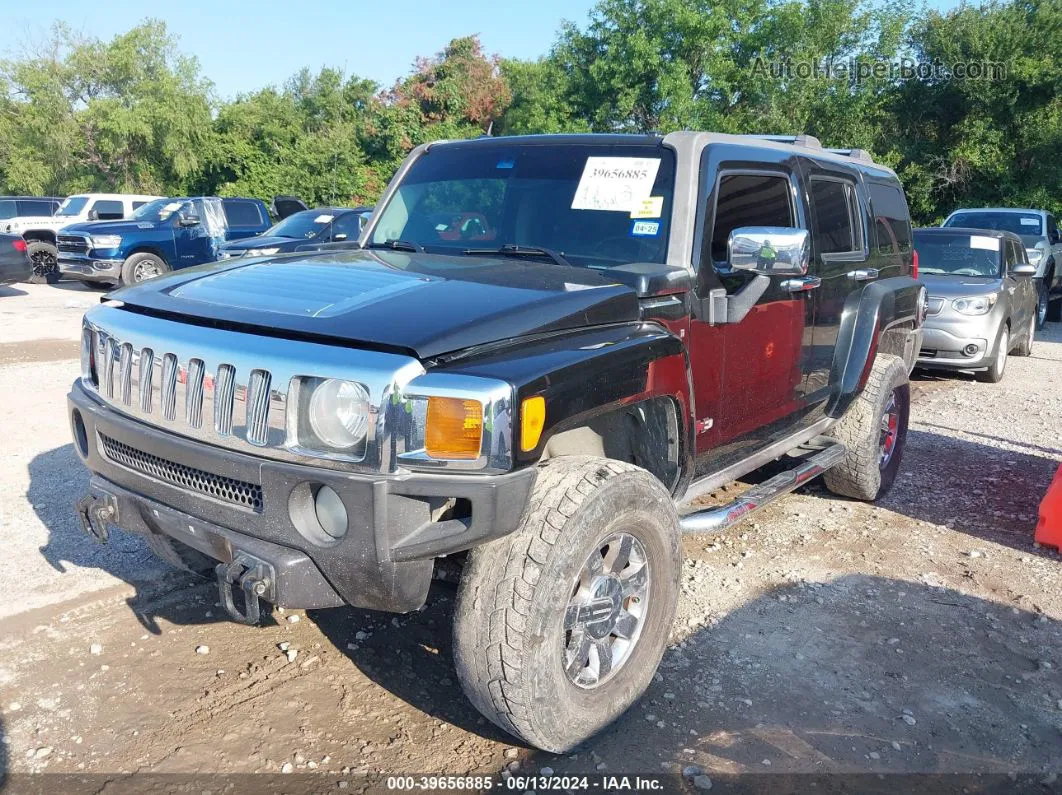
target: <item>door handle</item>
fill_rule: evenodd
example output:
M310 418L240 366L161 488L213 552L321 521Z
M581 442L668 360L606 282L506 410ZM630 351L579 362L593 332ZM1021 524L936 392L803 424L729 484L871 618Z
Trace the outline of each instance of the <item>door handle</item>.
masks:
M875 268L862 268L850 271L846 274L848 278L854 281L868 281L876 279L879 277L879 270Z
M781 282L781 288L787 292L803 292L812 290L818 288L822 282L821 278L808 276L804 277L787 279Z

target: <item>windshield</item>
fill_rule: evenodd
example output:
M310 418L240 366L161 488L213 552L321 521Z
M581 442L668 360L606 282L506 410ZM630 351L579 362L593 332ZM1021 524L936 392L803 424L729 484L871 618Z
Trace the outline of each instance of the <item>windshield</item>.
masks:
M145 204L135 211L132 216L133 220L144 222L162 222L171 217L175 212L193 214L190 201L175 199L158 199Z
M996 237L973 235L966 233L921 233L915 232L915 247L918 253L919 273L983 277L997 277L1001 275L1001 239Z
M415 161L375 224L370 246L399 240L435 253L460 254L467 250L497 249L504 246L550 248L573 264L588 267L606 267L631 262L665 262L675 171L674 152L653 144L556 143L507 145L493 142L435 146Z
M324 230L335 217L326 211L316 210L308 210L295 213L285 218L266 231L263 236L272 237L281 237L293 239L306 239L314 237Z
M78 216L89 200L86 196L72 196L65 199L55 213L56 216Z
M1038 236L1043 234L1043 223L1040 215L1033 213L975 211L956 213L945 222L944 227L958 227L988 229L1011 232L1023 236Z

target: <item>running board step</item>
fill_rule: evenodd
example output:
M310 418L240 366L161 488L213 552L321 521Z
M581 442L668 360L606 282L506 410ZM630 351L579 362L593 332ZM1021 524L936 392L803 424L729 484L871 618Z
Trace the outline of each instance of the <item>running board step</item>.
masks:
M840 462L846 454L846 447L838 442L831 442L828 446L802 461L799 465L749 489L730 503L683 516L680 520L680 526L683 533L704 533L724 530L818 476Z

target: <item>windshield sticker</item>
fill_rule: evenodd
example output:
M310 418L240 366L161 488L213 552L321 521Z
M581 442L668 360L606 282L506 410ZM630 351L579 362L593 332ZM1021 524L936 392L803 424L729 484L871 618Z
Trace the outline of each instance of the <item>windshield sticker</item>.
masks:
M631 211L630 218L646 218L653 219L660 218L662 214L663 200L664 196L651 196L638 203Z
M314 224L325 224L331 222L335 216L328 214L323 214L318 216L314 220Z
M1036 218L1021 217L1020 220L1021 225L1030 226L1039 226L1040 220Z
M630 213L649 197L660 163L660 158L606 157L588 157L570 209L585 210L612 211Z
M973 235L970 239L970 249L980 249L997 252L1000 250L1000 239L992 237Z
M513 169L515 166L515 160L509 159L499 161L496 167L498 169Z
M633 236L656 236L659 232L661 224L655 221L635 221L632 225L630 234Z

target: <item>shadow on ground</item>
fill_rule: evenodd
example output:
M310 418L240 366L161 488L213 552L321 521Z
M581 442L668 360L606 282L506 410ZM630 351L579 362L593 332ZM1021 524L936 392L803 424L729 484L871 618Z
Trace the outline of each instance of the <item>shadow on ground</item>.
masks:
M13 285L0 285L0 298L20 296L24 296L28 294L27 292Z

